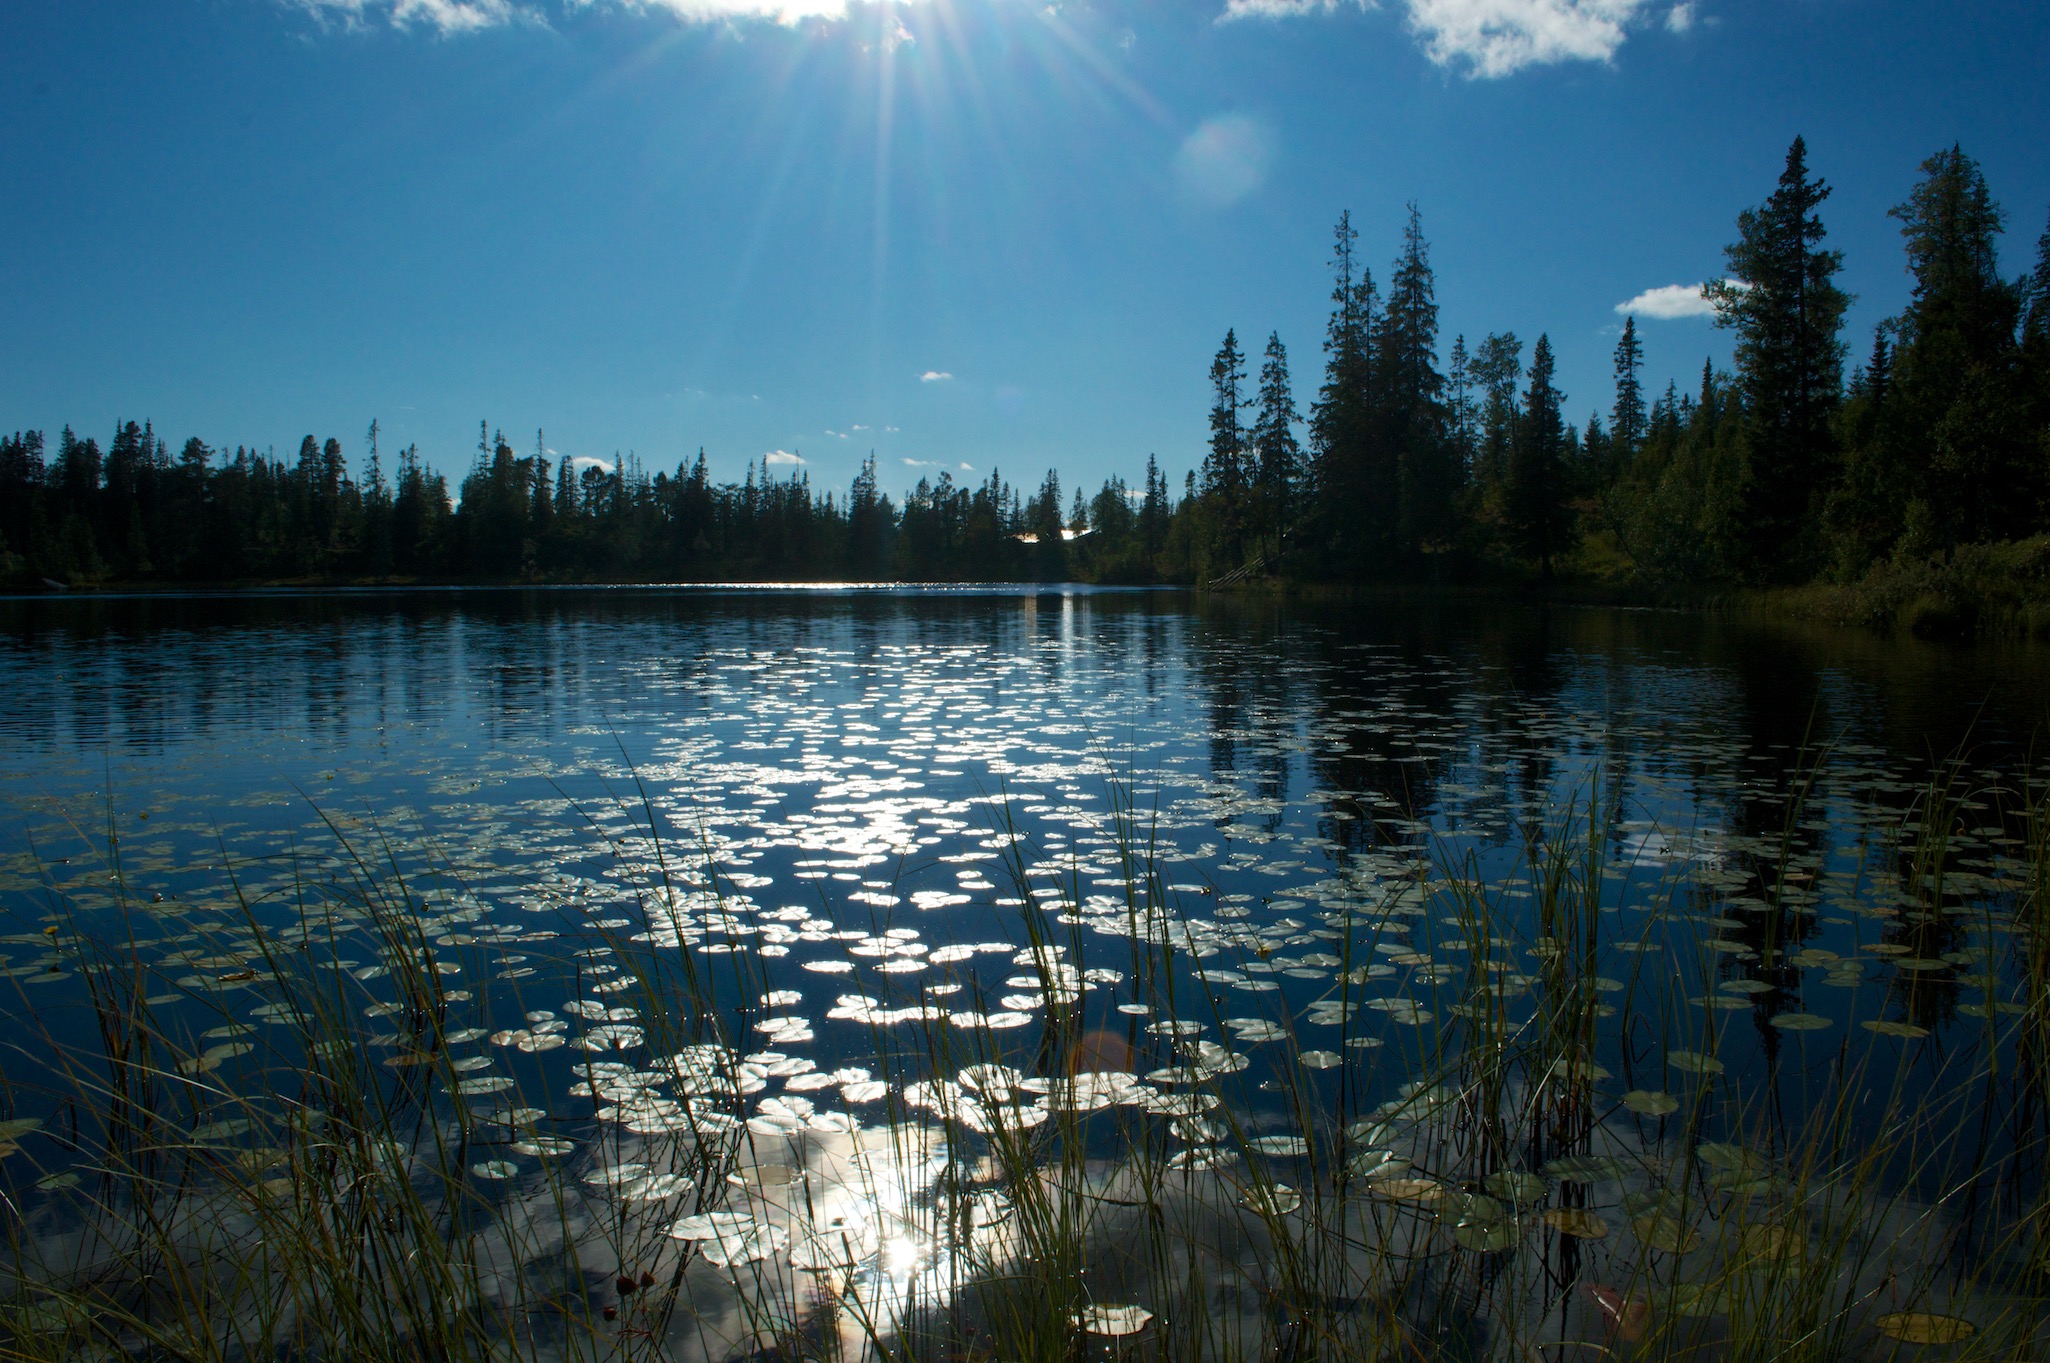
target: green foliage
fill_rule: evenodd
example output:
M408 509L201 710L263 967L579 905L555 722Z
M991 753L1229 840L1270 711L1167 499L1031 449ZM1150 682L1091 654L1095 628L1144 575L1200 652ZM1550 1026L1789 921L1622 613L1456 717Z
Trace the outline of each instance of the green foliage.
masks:
M1646 400L1643 341L1631 316L1614 347L1614 400L1579 433L1565 424L1545 339L1529 363L1513 331L1456 339L1440 369L1435 281L1417 207L1410 205L1384 299L1362 262L1349 212L1335 223L1322 382L1303 422L1280 335L1270 332L1255 389L1234 327L1212 360L1209 438L1178 497L1154 455L1137 489L1115 476L1065 506L1057 470L1027 500L995 472L971 487L942 470L896 502L882 492L872 451L844 497L814 492L802 466L750 465L741 484L713 484L703 455L651 475L634 455L551 462L544 440L524 457L485 424L459 499L409 446L387 483L373 422L360 481L337 440L306 436L294 458L188 440L175 459L148 423L123 422L106 448L65 428L52 451L38 430L0 438L0 580L12 584L269 580L1057 580L1206 583L1263 574L1347 585L1592 573L1662 590L1821 578L1842 587L2044 531L2050 491L2050 230L2027 276L2002 278L1996 248L2004 218L1978 165L1957 146L1935 154L1897 209L1913 288L1906 308L1878 328L1867 361L1844 381L1843 294L1818 210L1830 192L1795 138L1772 194L1738 216L1726 277L1707 286L1721 323L1736 332L1734 375L1704 370L1699 394Z
M1824 181L1808 177L1803 139L1794 139L1777 187L1764 205L1739 214L1739 240L1725 249L1731 276L1707 286L1720 325L1736 330L1735 362L1746 414L1745 522L1751 542L1746 566L1761 576L1776 576L1812 570L1817 551L1808 543L1834 451L1830 420L1841 396L1843 348L1837 336L1850 298L1833 284L1842 253L1818 249L1827 232L1815 210L1831 193Z
M1521 419L1515 428L1508 461L1506 500L1510 538L1520 553L1537 563L1541 579L1550 579L1554 559L1565 551L1570 527L1569 498L1572 490L1567 462L1567 435L1561 416L1562 395L1552 386L1554 364L1548 336L1540 335L1533 352L1529 386L1525 395Z

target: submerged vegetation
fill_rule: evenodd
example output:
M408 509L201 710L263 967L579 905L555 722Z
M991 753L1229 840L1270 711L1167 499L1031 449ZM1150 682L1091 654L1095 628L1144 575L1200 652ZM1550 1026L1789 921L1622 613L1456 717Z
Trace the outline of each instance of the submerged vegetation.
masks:
M1323 381L1300 412L1282 338L1269 335L1256 380L1234 330L1211 364L1210 444L1178 488L1151 455L1139 487L1113 475L1090 497L1051 470L1029 495L994 471L968 485L943 472L895 500L881 488L872 454L844 496L814 491L797 455L765 456L738 485L713 482L703 454L652 474L633 456L553 462L540 434L528 455L481 423L475 460L456 491L409 446L388 478L372 423L360 478L339 439L305 436L294 460L250 445L216 449L194 436L176 452L146 423L122 422L107 448L66 428L52 449L38 430L0 440L0 584L365 580L578 581L812 580L1385 583L1519 582L1568 576L1610 590L1696 596L1713 589L1816 584L1821 612L1868 622L2040 631L2050 612L2041 572L1995 572L2050 521L2050 233L2026 276L2003 277L1996 244L2005 220L1977 164L1958 147L1936 153L1897 209L1913 292L1846 376L1845 307L1820 210L1830 194L1796 138L1772 194L1740 215L1727 271L1705 294L1736 339L1733 374L1704 365L1698 383L1648 390L1635 317L1626 320L1614 354L1615 390L1573 425L1547 337L1459 336L1441 361L1434 271L1414 207L1384 292L1361 258L1350 214L1337 223Z
M602 875L550 870L526 878L357 820L324 816L325 842L268 862L138 868L132 829L60 830L8 899L38 957L8 969L1 1333L9 1358L1397 1359L1568 1356L1711 1359L2016 1358L2050 1344L2050 790L1960 760L1939 764L1918 792L1850 775L1826 752L1791 770L1780 828L1748 837L1646 823L1602 779L1519 820L1507 856L1485 856L1394 811L1360 812L1411 834L1312 883L1259 897L1222 890L1237 858L1189 864L1127 783L1107 785L1085 850L1038 847L1013 800L992 798L960 891L993 941L928 940L886 889L823 889L816 907L758 903L748 857L634 799L578 811ZM826 836L809 875L883 862ZM1808 831L1820 817L1845 836L1821 850ZM845 991L808 1013L804 984Z

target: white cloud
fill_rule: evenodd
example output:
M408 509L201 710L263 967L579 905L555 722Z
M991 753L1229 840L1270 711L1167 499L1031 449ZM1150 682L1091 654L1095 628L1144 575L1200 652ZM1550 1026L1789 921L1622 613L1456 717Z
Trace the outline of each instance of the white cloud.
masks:
M1641 315L1654 319L1665 320L1714 315L1714 306L1703 294L1703 285L1672 284L1649 289L1630 299L1616 305L1614 311L1619 315Z
M800 465L806 462L799 454L778 449L767 453L764 457L764 462L769 465Z
M1185 139L1175 157L1175 173L1184 190L1197 201L1211 207L1227 207L1257 190L1265 181L1272 140L1263 124L1247 115L1227 114L1206 119Z
M1572 60L1608 61L1625 39L1625 29L1650 0L1408 0L1409 27L1422 43L1427 56L1440 66L1464 65L1470 78L1500 78L1529 66Z
M1658 4L1659 0L1403 0L1408 27L1435 65L1463 68L1473 78L1500 78L1527 67L1576 60L1608 61L1625 40L1626 32ZM1332 14L1344 8L1375 8L1374 0L1227 0L1217 23L1256 19L1279 20ZM1694 0L1681 0L1666 11L1664 23L1675 32L1682 32L1694 22Z
M518 21L541 23L547 22L536 5L518 0L281 0L286 6L304 11L322 21L356 29L380 18L397 28L429 27L444 35L472 32ZM687 23L773 22L791 27L810 20L843 21L849 16L850 0L558 0L559 9L570 12L601 7L643 12L659 11ZM914 40L899 20L882 38L891 49Z
M1696 20L1695 7L1691 0L1682 0L1682 3L1677 3L1668 11L1665 21L1665 26L1670 33L1683 34L1691 30Z
M920 382L927 383L950 381L954 377L951 372L933 370L929 370L918 375Z
M788 26L810 19L839 20L847 17L849 0L621 0L622 7L640 10L664 10L687 22L714 23L753 20L769 20Z
M474 31L497 26L519 18L530 18L531 13L505 0L395 0L390 14L393 25L404 26L420 23L433 27L443 34Z
M595 468L607 474L614 472L614 465L604 460L587 456L574 456L569 461L573 470L580 472L585 469Z
M534 9L515 0L285 0L289 6L303 11L323 22L338 22L348 28L357 28L380 16L394 28L427 27L443 35L474 32L518 21L541 23L541 17Z
M1223 23L1246 19L1283 19L1330 12L1338 8L1340 0L1228 0L1226 8L1217 18L1216 22Z

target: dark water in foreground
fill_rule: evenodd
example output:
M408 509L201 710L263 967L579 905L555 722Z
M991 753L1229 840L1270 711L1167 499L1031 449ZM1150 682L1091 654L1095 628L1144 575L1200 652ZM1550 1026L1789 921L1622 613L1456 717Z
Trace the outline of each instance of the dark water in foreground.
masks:
M261 923L289 921L309 882L379 863L405 867L450 983L479 1014L455 1098L478 1106L532 1099L574 1148L607 1120L646 1138L676 1129L693 1096L688 1065L655 1083L603 933L701 963L708 990L743 1013L747 1076L728 1113L762 1141L839 1138L919 1112L982 1128L1046 1118L1049 1016L1074 1016L1095 1067L1133 1073L1104 1098L1173 1120L1174 1148L1221 1167L1224 1126L1162 1096L1191 1081L1243 1074L1233 1125L1279 1160L1328 1135L1273 1094L1296 1082L1389 1120L1485 998L1538 994L1548 945L1524 855L1531 834L1595 805L1604 932L1595 985L1617 998L1591 1054L1633 1142L1667 1140L1659 1119L1712 1072L1753 1077L1752 1100L1798 1113L1829 1100L1829 1065L1888 1046L1887 1069L1939 1087L1951 1071L1915 1043L2019 1014L2006 963L2022 830L1994 798L1975 794L1951 844L1946 897L1931 905L1902 876L1897 840L1935 770L2015 793L2050 710L2050 651L2020 646L1961 647L1668 613L1455 603L1288 606L1106 590L447 591L0 601L0 906L8 911L0 997L59 1018L81 984L44 929L57 891L88 921L114 921L122 894L146 900L165 1010L192 1009L196 1047L250 1031L236 1016L239 962L191 949L203 920L234 918L227 867ZM877 1064L878 1039L921 1027L975 1037L1014 1069L1000 1080ZM65 1197L66 1153L31 1134L5 1176L29 1200ZM1182 1006L1171 1019L1133 939L1162 926L1177 950ZM1484 887L1499 916L1476 942L1449 897L1459 882ZM1741 1136L1752 1107L1708 1107L1695 1134ZM387 969L368 951L335 964L374 998ZM477 1174L513 1189L536 1172L525 1154ZM1923 1165L1900 1178L1939 1200L1952 1172ZM17 1115L55 1111L24 1092Z

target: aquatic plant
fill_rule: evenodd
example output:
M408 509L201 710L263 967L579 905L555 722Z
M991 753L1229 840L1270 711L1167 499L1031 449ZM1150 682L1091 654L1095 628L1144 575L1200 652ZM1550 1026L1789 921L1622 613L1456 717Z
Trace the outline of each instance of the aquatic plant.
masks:
M644 789L581 812L590 838L633 877L492 888L437 841L330 815L326 846L255 866L221 851L211 890L154 891L124 855L119 828L71 834L98 857L90 877L48 862L23 932L48 954L8 973L0 1326L9 1358L309 1358L1327 1359L1552 1357L1577 1350L1669 1359L1865 1359L1902 1345L1939 1357L2011 1359L2043 1339L2050 1026L2050 797L2041 784L1945 762L1901 813L1869 809L1855 860L1832 871L1800 835L1817 802L1844 799L1821 753L1794 769L1779 827L1749 841L1638 823L1611 782L1525 814L1506 860L1437 837L1345 862L1300 909L1238 916L1213 881L1193 881L1131 779L1106 781L1101 853L1047 853L999 793L984 840L1000 875L976 880L1004 940L933 944L893 919L888 891L822 892L819 908L755 904L707 830L668 827ZM1860 944L1853 955L1816 944L1822 910ZM808 978L844 987L829 1010L800 1011Z

